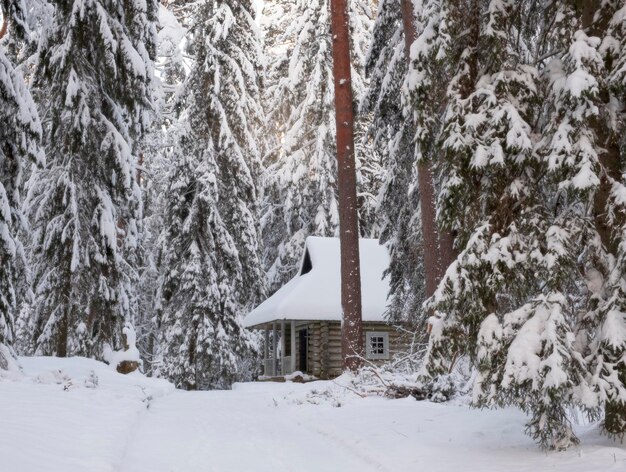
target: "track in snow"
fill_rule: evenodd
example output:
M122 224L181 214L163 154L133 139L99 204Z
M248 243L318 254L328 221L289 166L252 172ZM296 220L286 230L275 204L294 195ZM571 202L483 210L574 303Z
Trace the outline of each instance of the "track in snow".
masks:
M341 442L307 427L303 419L275 406L271 398L252 389L240 392L177 392L154 402L148 415L144 416L128 449L120 472L194 471L211 472L234 471L323 471L333 469L347 471L386 471L380 465L355 452Z

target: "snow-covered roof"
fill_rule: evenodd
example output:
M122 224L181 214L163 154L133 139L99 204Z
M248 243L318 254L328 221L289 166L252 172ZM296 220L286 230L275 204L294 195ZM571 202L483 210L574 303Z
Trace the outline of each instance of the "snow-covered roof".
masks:
M290 281L251 312L244 320L244 326L251 327L279 320L309 320L340 321L342 316L340 278L340 247L338 238L308 237L305 244L305 249L298 274ZM389 277L382 277L389 264L389 255L387 249L374 239L359 239L362 294L362 311L363 321L385 321L384 314L387 307L387 295L389 291Z

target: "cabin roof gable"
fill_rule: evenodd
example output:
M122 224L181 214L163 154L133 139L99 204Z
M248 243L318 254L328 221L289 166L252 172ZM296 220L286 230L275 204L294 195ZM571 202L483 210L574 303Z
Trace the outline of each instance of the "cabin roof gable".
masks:
M342 313L341 303L340 256L339 238L307 237L297 275L270 297L250 312L244 321L244 326L251 327L279 320L340 321ZM363 322L384 322L388 304L387 297L389 290L389 277L384 275L389 265L389 255L387 249L375 239L359 239L361 265Z

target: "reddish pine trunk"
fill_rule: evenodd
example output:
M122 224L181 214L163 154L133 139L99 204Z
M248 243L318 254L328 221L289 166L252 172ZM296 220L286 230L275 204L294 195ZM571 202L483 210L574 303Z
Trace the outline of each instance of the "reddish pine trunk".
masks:
M432 171L428 162L420 161L418 165L418 182L422 223L424 262L426 296L429 297L433 294L447 267L455 258L452 235L446 232L439 234L436 221L435 194ZM416 30L412 4L411 0L402 0L402 12L405 37L405 55L407 62L410 62L410 46L416 38Z
M8 27L8 22L5 11L1 13L3 13L2 23L0 23L0 39L2 39L5 35L7 31Z
M354 117L351 83L350 40L348 7L347 0L331 0L332 48L335 97L337 138L337 151L341 260L341 294L343 314L342 333L342 353L344 370L357 370L361 365L364 351L361 306L361 291L359 257L357 200L354 143Z

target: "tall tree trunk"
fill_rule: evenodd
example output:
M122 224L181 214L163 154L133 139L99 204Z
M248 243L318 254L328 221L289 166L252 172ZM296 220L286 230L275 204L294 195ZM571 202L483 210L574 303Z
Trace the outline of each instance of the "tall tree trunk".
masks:
M7 31L8 27L8 21L6 17L3 13L2 21L0 24L0 39L2 39L5 35Z
M68 323L69 325L68 316L67 310L63 310L62 318L59 321L59 331L57 337L56 356L59 357L63 357L63 358L68 356L67 348L68 344L68 336L69 330Z
M434 292L447 267L455 258L452 235L447 232L439 233L436 222L435 195L432 170L429 163L422 160L417 164L421 216L422 222L424 264L426 297L430 297ZM405 56L410 65L410 48L417 35L412 0L402 0L402 12L405 42Z
M9 13L8 8L3 8L6 6L2 3L0 3L0 14L2 17L2 19L0 23L0 40L5 36L8 30L8 25L9 21L8 16Z
M341 262L341 294L343 314L342 333L343 370L357 370L362 364L364 346L361 307L361 290L359 254L358 208L356 188L356 178L354 144L354 116L351 83L350 37L348 5L346 0L331 0L331 23L334 87L335 93L338 175L340 234Z
M440 272L438 277L437 284L443 277L448 267L456 260L457 252L454 246L454 242L455 238L453 233L449 231L441 230L439 232L440 267Z

